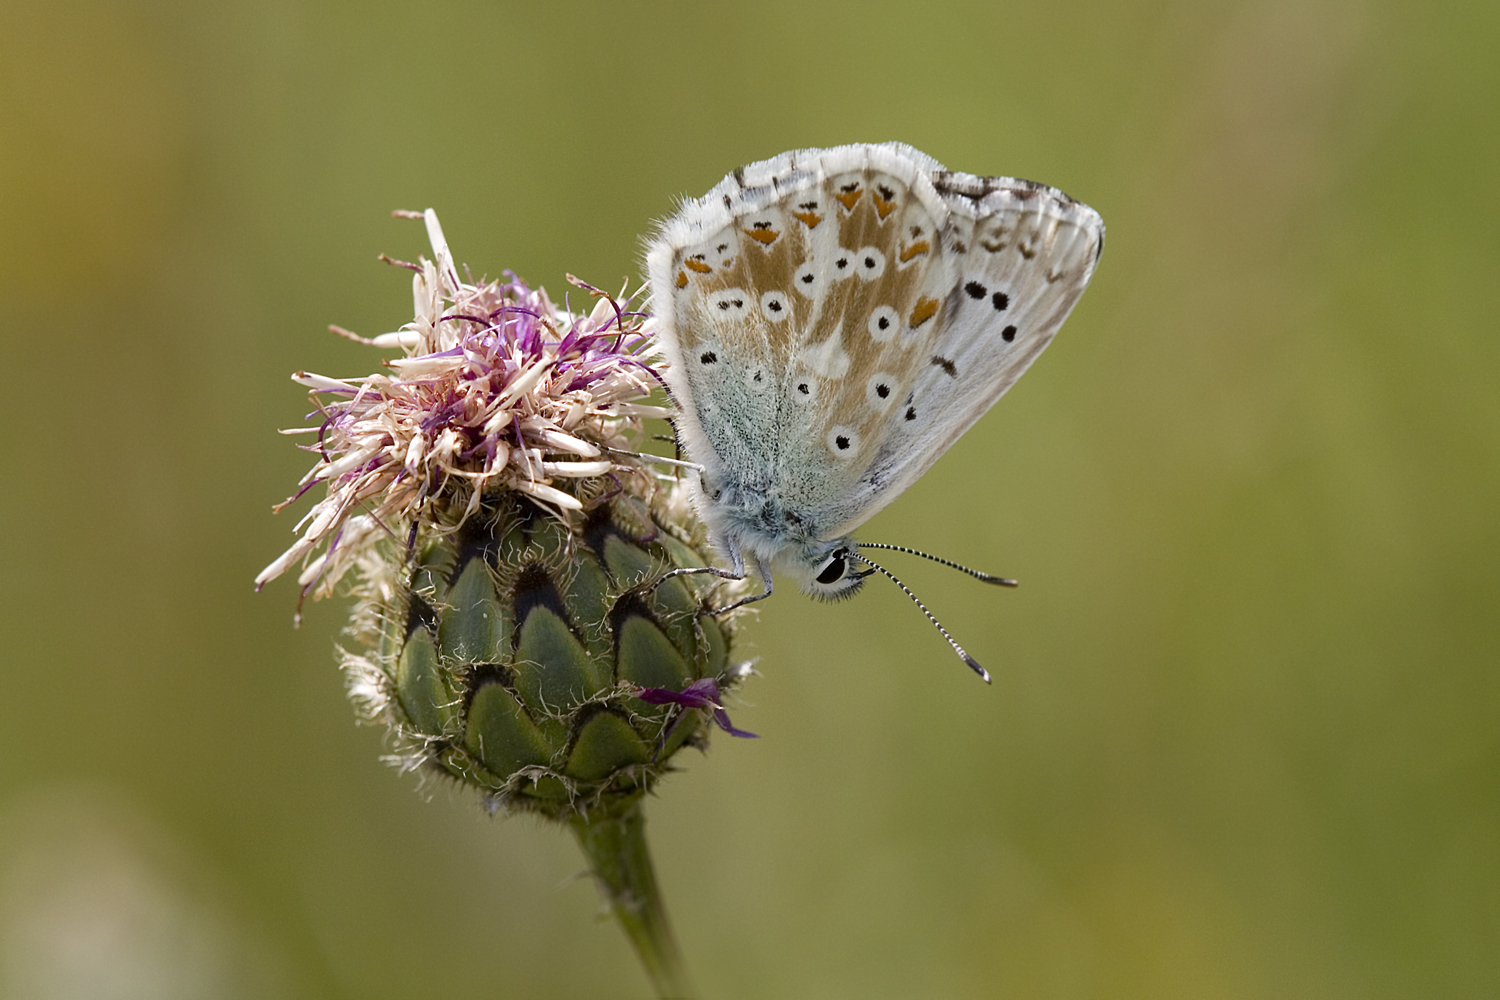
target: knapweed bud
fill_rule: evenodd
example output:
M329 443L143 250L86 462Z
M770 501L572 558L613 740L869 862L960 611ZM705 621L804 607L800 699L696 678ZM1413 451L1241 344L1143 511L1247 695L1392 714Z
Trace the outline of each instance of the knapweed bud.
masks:
M744 674L730 656L733 622L714 613L740 586L708 575L666 575L710 561L704 535L678 482L636 453L640 418L665 413L640 401L658 385L647 321L622 302L579 284L598 301L588 316L573 316L510 275L503 283L461 280L433 213L424 214L436 259L413 265L416 320L368 343L406 349L385 374L343 381L299 372L322 418L311 451L319 456L301 490L324 483L328 493L303 520L298 543L260 575L259 585L303 558L303 595L325 596L344 580L355 598L351 648L342 654L352 696L362 716L390 727L401 766L445 774L479 790L492 808L527 810L562 819L599 813L624 815L683 745L701 745L713 720L733 733L718 696Z
M386 556L362 564L356 631L374 650L345 653L352 689L367 716L384 721L398 736L406 766L433 766L483 791L493 804L562 816L631 799L650 785L680 746L703 741L701 704L683 705L693 686L731 680L727 633L685 577L656 582L672 568L703 565L692 539L673 535L671 506L652 502L605 480L579 481L571 492L586 508L567 525L520 493L497 491L457 525L455 513L433 509L416 528L409 559Z

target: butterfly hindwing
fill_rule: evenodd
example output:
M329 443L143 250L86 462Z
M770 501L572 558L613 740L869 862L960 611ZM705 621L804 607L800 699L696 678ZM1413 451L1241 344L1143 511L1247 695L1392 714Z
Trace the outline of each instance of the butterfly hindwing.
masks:
M920 195L920 173L906 176L867 162L843 171L835 161L821 187L832 216L819 227L829 229L803 268L822 274L813 323L797 332L800 345L793 355L784 413L791 415L780 422L777 478L788 501L800 511L808 528L820 535L853 512L859 478L880 448L889 415L905 397L936 332L932 308L935 291L946 284L934 217L935 199Z

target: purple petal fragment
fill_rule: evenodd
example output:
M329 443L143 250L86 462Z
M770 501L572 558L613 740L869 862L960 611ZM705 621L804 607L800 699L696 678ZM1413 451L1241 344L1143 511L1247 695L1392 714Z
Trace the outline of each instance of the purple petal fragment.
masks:
M757 734L742 730L733 726L725 710L719 702L720 695L717 681L713 678L702 678L691 683L680 692L664 688L635 688L635 696L650 704L674 704L685 708L709 710L715 723L730 735L743 738L758 738Z

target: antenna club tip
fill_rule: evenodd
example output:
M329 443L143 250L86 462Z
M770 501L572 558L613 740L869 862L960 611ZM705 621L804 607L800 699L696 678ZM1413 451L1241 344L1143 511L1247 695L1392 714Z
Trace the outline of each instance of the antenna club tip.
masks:
M965 654L963 658L969 667L987 684L992 684L991 675L973 658Z
M984 582L999 586L1014 588L1019 586L1019 581L1015 579L992 576L987 575L982 578Z

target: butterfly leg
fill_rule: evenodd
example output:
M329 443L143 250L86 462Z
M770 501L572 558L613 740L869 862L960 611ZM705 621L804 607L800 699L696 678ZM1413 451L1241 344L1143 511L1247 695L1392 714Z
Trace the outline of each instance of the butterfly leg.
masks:
M715 610L713 614L718 615L764 599L772 595L774 591L774 585L771 573L757 555L753 557L759 574L764 585L764 589L761 593L749 596L722 608ZM742 570L739 578L743 579L745 575Z
M684 567L672 570L664 574L652 585L653 589L669 579L680 576L697 575L708 575L727 580L736 581L744 580L747 576L742 555L736 547L731 553L732 561L736 564L734 569L723 569L716 567ZM768 597L775 591L771 575L759 557L754 557L757 569L764 584L764 590L760 593L742 599L722 608L710 612L715 615L721 614Z
M673 577L696 575L708 575L727 580L740 581L746 578L744 560L738 547L731 540L728 553L732 568L728 570L710 566L678 568L665 573L650 586L652 590Z

